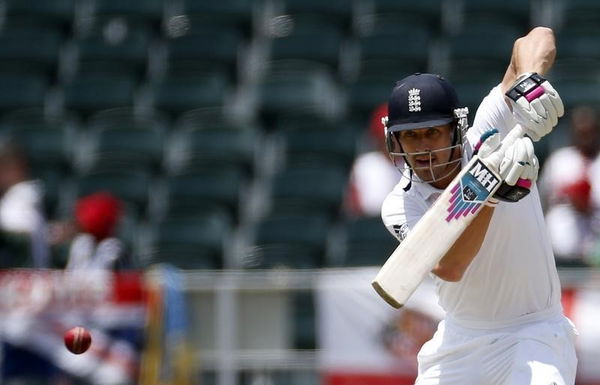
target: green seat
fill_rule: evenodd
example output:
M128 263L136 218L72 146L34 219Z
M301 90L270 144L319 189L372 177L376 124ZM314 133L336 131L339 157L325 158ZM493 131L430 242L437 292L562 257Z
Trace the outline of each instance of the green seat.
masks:
M580 57L573 57L557 58L548 76L552 84L557 84L558 88L563 82L580 81L587 81L591 80L595 82L600 80L600 58L579 56Z
M339 71L339 62L340 50L343 45L344 37L342 32L328 21L315 22L312 20L304 20L300 18L295 18L290 16L289 22L290 24L289 33L285 33L275 34L271 41L270 54L269 58L271 62L275 62L283 60L299 60L320 63L327 67L333 75Z
M374 109L376 108L388 99L396 82L411 74L399 70L397 74L393 72L378 74L366 74L360 77L350 84L348 88L348 110L351 119L360 122L368 122Z
M43 74L50 79L55 76L58 63L59 51L62 41L62 37L58 31L48 28L44 28L37 26L15 26L4 28L0 33L0 72L10 73L14 75L27 72Z
M231 230L230 220L227 215L217 212L212 214L170 218L151 224L148 234L146 249L142 258L146 265L154 263L170 263L182 269L220 269L224 267L223 258L223 249L225 240L229 238Z
M152 91L153 106L159 110L174 115L178 115L193 109L211 107L219 107L223 106L226 98L231 90L231 85L226 74L220 72L215 73L200 75L181 76L173 75L159 81L151 86Z
M96 111L101 110L120 107L128 107L133 105L133 100L136 83L135 79L127 74L114 74L106 72L99 73L83 73L78 75L75 79L64 85L63 91L64 97L64 107L69 110L85 115L89 115Z
M455 88L458 95L461 106L469 107L469 121L472 123L478 107L485 96L490 92L492 88L500 83L502 79L502 75L498 77L492 77L487 79L460 81L453 81L450 79Z
M356 155L357 139L357 133L346 124L335 122L324 122L308 119L289 122L283 122L277 128L284 144L286 164L290 166L320 166L325 164L349 169Z
M407 23L416 24L426 27L430 30L434 30L439 29L442 22L442 0L423 0L416 2L409 2L393 0L372 0L372 9L362 17L374 18L373 22L377 23L377 19L382 16L386 17L390 17L396 20L396 26Z
M26 0L4 0L3 7L4 17L8 20L21 23L25 21L31 24L42 25L60 28L66 31L70 30L74 18L75 0L54 0L48 1ZM39 45L38 48L44 48Z
M198 19L191 19L192 24L188 33L172 36L166 40L166 50L165 50L167 69L170 74L177 74L186 73L191 75L204 72L222 72L224 68L233 80L236 75L240 50L244 41L242 36L236 29L219 26L209 26L200 24Z
M353 12L353 2L345 0L332 0L328 1L312 0L282 0L282 14L291 15L295 17L312 18L327 21L331 24L347 30L351 27Z
M251 124L244 125L232 122L216 117L212 120L200 111L191 111L180 118L176 124L172 140L167 151L167 168L173 172L200 170L231 169L242 170L249 175L254 172L254 158L258 143L258 129Z
M462 4L463 8L463 24L468 25L474 23L488 24L492 29L497 25L508 25L517 29L520 33L524 34L528 32L531 24L531 12L530 1L516 0L489 0L485 1L471 0L464 0Z
M511 26L496 26L492 28L484 22L480 24L467 24L460 33L450 39L449 50L449 64L450 70L454 73L461 72L466 74L484 69L488 72L494 71L499 74L498 81L499 83L508 67L514 42L514 41L523 34L516 28Z
M379 266L383 264L399 243L387 230L379 217L362 217L348 220L344 223L345 245L345 251L344 266Z
M343 193L347 182L347 170L326 165L320 167L294 167L286 168L278 173L273 181L270 212L295 214L308 213L323 213L334 218L340 213Z
M153 115L139 116L122 110L122 115L117 110L112 112L106 111L90 118L84 138L85 145L81 147L83 158L83 168L103 166L143 168L152 171L158 171L162 163L163 146L165 138L165 125Z
M597 29L600 24L600 5L597 1L591 0L562 0L560 3L562 10L561 14L562 18L562 23L559 33L582 29Z
M136 170L124 168L114 169L104 169L92 170L76 178L75 183L76 195L79 197L100 191L108 191L124 201L125 205L131 209L136 215L145 213L147 209L148 199L152 181L149 173L145 170Z
M209 24L235 27L241 32L250 35L251 31L253 16L254 12L261 7L261 2L256 0L183 0L183 14L191 15L196 18L202 18L204 23Z
M255 226L255 233L252 245L245 256L244 264L248 268L314 268L323 267L326 262L326 244L329 228L329 220L324 215L298 215L274 215L263 218Z
M163 192L161 212L161 216L180 216L185 214L193 215L211 212L217 210L227 212L233 219L238 217L240 197L240 193L245 190L246 179L242 170L228 169L221 170L216 168L212 170L196 171L172 175L165 178L163 185Z
M164 12L165 0L131 0L125 1L103 0L92 0L91 17L100 19L123 18L130 22L138 24L151 26L159 28Z
M595 81L583 80L564 81L557 85L562 99L565 106L565 110L568 111L578 105L588 104L598 108L600 107L600 81L596 79Z
M145 30L125 27L124 31L119 29L123 26L108 25L102 30L95 30L75 40L74 43L78 66L78 71L100 72L127 73L136 74L139 79L145 74L148 60L148 52L150 41L149 33Z
M35 169L43 169L54 168L60 171L69 171L75 139L75 129L72 122L61 117L45 116L42 110L37 109L31 110L27 109L7 114L0 122L2 132L16 139L25 152L31 167Z
M43 75L24 74L20 75L12 74L0 74L0 111L5 112L9 110L15 110L25 108L41 108L44 106L47 81Z
M398 79L415 72L426 72L429 60L429 46L431 39L430 30L424 26L415 24L398 24L396 19L391 21L387 18L370 33L360 37L357 41L360 52L359 67L360 65L359 75L380 75L388 73L393 75L400 76Z
M286 68L278 66L270 71L258 85L258 109L261 116L269 125L296 116L310 116L324 120L331 119L339 113L339 91L331 75L325 71L315 70L304 70L305 65L311 62L296 61Z

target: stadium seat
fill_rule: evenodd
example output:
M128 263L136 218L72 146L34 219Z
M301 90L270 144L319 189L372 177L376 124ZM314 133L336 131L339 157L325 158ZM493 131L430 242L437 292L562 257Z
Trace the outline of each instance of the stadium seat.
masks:
M234 29L216 25L200 24L199 19L191 19L191 26L187 33L171 36L166 39L166 62L168 74L197 74L219 72L225 71L231 80L236 80L238 65L238 57L244 42L242 34Z
M217 118L212 120L200 111L191 111L181 117L175 125L173 136L167 152L167 169L173 173L197 170L219 170L228 169L243 170L248 176L254 172L254 159L258 142L258 129L251 124L242 125Z
M226 212L233 218L238 218L240 196L245 190L245 176L241 170L214 168L216 169L203 171L199 170L167 176L163 182L161 199L158 217L171 217L201 214L218 210Z
M556 35L556 43L559 53L548 77L551 81L559 86L564 82L569 82L573 81L578 82L589 80L596 81L600 80L600 48L597 43L600 36L600 26L582 24L568 29L561 29Z
M348 219L344 224L345 251L344 266L378 266L382 265L397 246L398 242L387 230L379 217L360 217L353 219Z
M558 3L561 5L560 14L562 21L559 33L570 31L574 31L582 29L597 29L600 22L600 5L597 1L591 0L562 0Z
M193 109L211 107L222 107L232 88L230 81L225 73L200 74L185 76L172 75L157 81L151 85L151 95L153 107L163 112L176 116Z
M252 24L255 12L260 12L261 6L261 1L253 0L183 0L183 14L196 18L204 24L210 24L231 27L235 27L238 31L247 36L251 35Z
M158 114L140 114L129 108L116 108L97 112L89 118L82 133L82 138L77 157L77 165L80 170L102 167L123 167L144 168L152 172L158 172L162 166L163 154L163 145L166 134L166 122L164 117Z
M490 0L486 1L470 0L463 0L463 25L467 26L475 23L488 24L492 30L496 25L507 25L516 28L520 33L524 34L528 32L531 24L531 14L530 1L516 0Z
M368 74L361 76L350 84L348 88L348 118L354 121L361 122L362 126L366 127L373 110L383 102L388 99L396 82L397 81L411 74L400 71L397 73Z
M0 112L6 112L10 110L15 110L25 108L41 108L44 106L47 83L46 77L42 75L24 74L17 75L13 74L0 74Z
M129 107L133 105L134 92L136 87L136 80L131 76L127 74L115 74L108 72L99 72L97 73L82 73L72 80L63 86L64 108L87 116L99 110L121 107Z
M70 31L73 22L75 6L75 0L54 0L48 1L26 0L4 0L3 7L4 18L12 23L26 23L41 26L46 26L63 30L66 33ZM42 46L37 47L42 49Z
M329 221L325 215L275 215L262 218L255 226L255 233L251 248L244 257L245 268L316 268L325 266L326 252L326 245L329 229Z
M62 41L62 37L58 31L48 28L43 28L39 26L14 26L5 28L0 31L0 72L15 75L22 73L44 74L49 80L53 80L56 75L59 55L59 51Z
M306 213L322 213L334 218L339 214L344 190L347 183L347 173L346 169L324 164L318 167L287 167L280 172L274 177L270 205L270 212L295 214Z
M307 20L295 16L285 15L280 18L288 17L289 28L284 31L273 33L271 41L270 54L269 59L272 65L278 61L299 60L307 62L313 62L322 64L330 71L332 75L336 75L339 70L340 51L344 41L343 33L336 26L331 24L329 20L315 22L312 18Z
M103 30L94 30L74 40L78 72L88 71L97 72L129 73L135 75L140 79L145 75L148 62L148 52L150 41L150 36L146 30L108 24Z
M125 1L103 0L92 0L91 15L85 15L91 19L107 20L114 18L122 18L132 23L152 27L158 30L163 19L165 2L164 0L131 0Z
M321 19L346 30L350 29L352 23L353 11L353 3L346 0L332 0L328 1L312 0L281 0L282 5L281 14L291 15L297 17Z
M220 269L224 267L223 258L224 243L231 230L229 217L221 213L216 212L209 214L170 218L151 224L144 242L148 242L143 246L142 264L147 265L155 263L170 263L182 269Z
M138 170L121 168L115 169L108 168L104 169L95 169L75 178L75 196L79 197L100 191L108 191L123 200L128 209L137 216L145 214L147 210L149 195L152 184L152 179L150 173L145 170Z
M364 76L390 74L401 78L415 72L426 72L429 64L429 46L431 39L431 32L426 26L414 24L398 24L396 20L392 20L386 16L385 20L381 20L371 33L358 37L357 42L360 53L359 66L359 76Z
M258 106L257 106L260 116L269 127L293 116L308 116L325 120L335 118L340 113L340 91L331 75L326 71L310 69L310 63L303 61L297 61L292 63L278 63L277 68L272 68L259 83L257 88Z
M493 73L498 73L498 83L502 79L509 64L514 41L521 36L519 30L511 26L497 26L491 29L489 25L482 24L469 24L458 34L450 39L448 65L452 78L469 79L476 80L482 72L486 74Z
M376 24L378 19L382 16L393 18L398 25L407 23L419 25L433 31L439 32L440 27L442 24L442 0L424 0L416 2L407 2L392 0L373 0L371 3L372 7L365 15L359 15L359 23L362 23L360 19L371 18L370 22Z
M0 129L2 133L14 138L23 147L31 167L35 170L50 169L54 168L58 171L69 172L72 159L72 151L75 140L75 127L72 122L61 117L46 116L41 109L26 109L24 110L14 111L5 115L0 122Z
M472 124L474 118L478 107L483 99L491 90L494 87L501 82L503 75L499 75L498 77L491 77L486 79L459 81L450 80L455 88L458 95L461 106L469 107L469 116L468 114L469 122Z
M282 122L277 128L284 144L286 166L312 166L331 165L349 169L356 154L358 134L353 126L347 123L317 121L310 119L287 122Z
M556 87L559 87L561 98L565 106L565 110L568 111L575 106L583 104L588 104L600 109L600 93L597 91L600 90L600 80L596 79L592 81L588 80L583 80L563 81Z

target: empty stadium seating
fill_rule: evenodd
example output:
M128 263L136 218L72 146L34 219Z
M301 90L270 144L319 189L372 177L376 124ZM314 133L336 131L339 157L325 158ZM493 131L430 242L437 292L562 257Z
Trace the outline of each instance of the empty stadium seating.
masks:
M208 0L134 0L122 2L107 0L54 0L45 2L6 0L3 4L0 31L0 132L23 141L35 174L47 183L49 213L69 204L63 193L73 183L76 196L99 189L111 190L124 199L135 213L134 228L139 222L158 222L186 214L203 215L218 210L229 218L223 231L237 231L245 225L262 259L255 266L326 266L325 236L333 224L340 225L348 251L344 259L348 265L364 265L375 259L364 244L378 242L386 251L391 242L374 219L344 219L340 208L348 173L373 109L387 99L395 81L411 73L442 69L473 116L480 100L503 77L514 41L539 19L530 1L426 0L414 3L386 0L329 1L305 0ZM543 12L552 13L560 53L552 74L568 108L580 103L599 104L600 56L595 43L600 33L595 21L598 6L591 0L556 1ZM256 188L264 194L266 219L257 214L249 223L243 223L239 192ZM293 228L303 223L297 213L316 215L309 218L323 233L311 241L295 239ZM264 165L275 142L277 164ZM290 242L276 240L274 227Z

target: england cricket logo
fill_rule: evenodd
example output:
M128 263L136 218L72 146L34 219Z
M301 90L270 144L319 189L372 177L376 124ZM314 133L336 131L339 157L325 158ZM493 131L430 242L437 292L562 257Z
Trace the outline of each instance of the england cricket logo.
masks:
M462 177L458 183L451 189L450 205L447 210L449 215L445 218L448 223L453 219L457 219L463 216L476 213L479 208L486 200L500 181L481 161L476 161Z
M408 104L409 112L414 112L421 111L420 89L413 88L408 91Z

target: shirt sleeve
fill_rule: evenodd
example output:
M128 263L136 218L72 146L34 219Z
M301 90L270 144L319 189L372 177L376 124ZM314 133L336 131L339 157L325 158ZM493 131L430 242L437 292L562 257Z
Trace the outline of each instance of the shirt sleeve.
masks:
M398 192L394 190L387 196L382 205L382 220L385 226L392 235L402 242L424 214L428 208L423 205L419 205L415 198Z
M517 123L512 114L512 112L506 102L500 86L500 84L492 89L488 95L483 99L476 113L472 126L469 130L467 136L470 143L473 144L477 142L482 134L489 130L497 128L503 138Z

